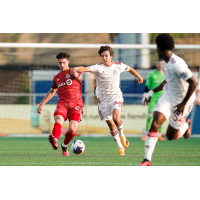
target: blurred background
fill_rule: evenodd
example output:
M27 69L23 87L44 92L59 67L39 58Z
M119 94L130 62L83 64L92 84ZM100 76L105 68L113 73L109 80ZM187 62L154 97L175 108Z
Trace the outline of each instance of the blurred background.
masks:
M40 116L36 111L38 105L44 97L51 87L53 78L59 71L55 55L60 51L66 51L71 54L70 61L70 67L82 65L87 66L95 64L102 61L98 54L98 49L82 48L64 48L6 48L0 46L0 131L2 134L47 134L51 132L54 122L53 115L58 99L56 94L44 107L43 113ZM145 127L148 106L141 106L141 100L145 85L147 76L151 71L156 69L156 62L158 57L155 49L114 49L115 54L113 60L122 62L132 67L145 79L143 85L138 85L136 78L128 73L121 73L120 86L123 93L124 101L122 116L124 123L124 132L127 134L133 134L142 135L142 131ZM0 43L51 43L96 44L155 44L155 39L158 33L0 33ZM95 95L95 79L92 73L83 73L82 87L83 98L85 105L83 120L79 126L78 133L83 134L103 134L110 135L105 123L100 121L97 108L98 101ZM181 44L200 44L200 33L171 33L175 41L175 48L174 53L183 58L186 62L193 73L196 80L199 81L200 49L176 49L176 45ZM190 116L193 121L193 134L200 134L197 118L198 118L200 98L200 88L198 87L197 92L198 98L192 113ZM65 122L62 129L63 134L67 131L68 122ZM164 132L168 124L164 123Z

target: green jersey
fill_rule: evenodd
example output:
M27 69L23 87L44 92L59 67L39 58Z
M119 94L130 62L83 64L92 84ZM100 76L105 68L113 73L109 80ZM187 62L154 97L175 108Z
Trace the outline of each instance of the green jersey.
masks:
M151 89L152 90L158 86L165 80L165 76L164 72L160 73L156 72L158 71L156 70L152 72L151 72L148 77L146 83L146 87L147 85L148 89ZM159 92L153 94L151 101L155 101L157 102L159 97L160 97L163 92L163 90Z

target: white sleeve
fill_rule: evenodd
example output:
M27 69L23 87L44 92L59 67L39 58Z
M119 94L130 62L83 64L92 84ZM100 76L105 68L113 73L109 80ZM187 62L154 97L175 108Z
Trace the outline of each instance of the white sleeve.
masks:
M129 66L123 63L121 63L121 72L127 71L128 73L129 69Z
M193 75L189 68L188 69L188 65L183 61L182 61L178 63L177 64L175 69L178 76L187 81L187 80L193 76Z
M98 66L98 64L90 66L89 67L92 73L93 72L97 72Z

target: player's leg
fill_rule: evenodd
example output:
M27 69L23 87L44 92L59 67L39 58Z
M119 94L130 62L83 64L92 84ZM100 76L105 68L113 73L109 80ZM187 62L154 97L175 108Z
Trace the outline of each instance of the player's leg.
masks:
M158 131L160 127L164 122L164 121L170 117L171 113L171 105L169 99L169 97L163 93L163 95L159 99L154 109L153 115L153 119L149 130L147 133L146 139L145 142L145 154L144 161L139 165L142 166L147 166L151 165L151 161L153 152L156 144L158 140Z
M160 112L156 111L154 111L153 116L153 118L150 129L149 130L147 133L146 139L145 142L145 155L143 163L144 162L151 162L153 152L155 148L155 146L158 140L158 131L160 127L164 122L166 119L164 114Z
M77 110L73 108L69 110L68 116L69 120L69 124L68 131L66 132L64 140L62 144L61 143L62 151L64 156L69 156L69 154L67 146L71 141L74 137L76 133L76 131L78 127L79 122L83 119L80 118L82 118L83 110L80 106L79 109L80 110Z
M106 122L110 130L110 133L117 145L119 149L119 155L125 155L125 150L121 142L118 131L114 122L111 118L110 120L106 120Z
M172 113L170 120L170 123L168 127L166 135L169 140L172 140L177 139L183 136L185 139L189 138L191 134L190 125L191 122L189 118L188 120L187 117L191 111L193 106L193 105L190 104L186 104L183 114L178 116L179 115L174 114L174 108L172 111L173 115Z
M117 145L119 149L119 153L120 155L124 155L124 147L122 145L120 140L118 131L114 122L112 118L112 108L113 102L101 102L103 101L99 102L98 106L98 110L99 114L101 120L105 120L109 128L111 136L112 136Z
M55 123L52 131L52 134L49 135L49 141L51 144L54 150L57 150L58 148L58 141L60 137L61 133L61 129L62 125L64 122L66 118L67 114L67 110L65 106L61 104L58 104L55 110L54 115L54 119Z
M58 148L58 141L60 137L61 133L61 129L62 125L64 122L64 117L61 115L55 115L54 118L54 122L55 120L54 126L52 132L53 133L49 135L49 141L51 144L54 150L57 150Z
M125 148L127 148L129 146L129 142L125 136L123 132L123 121L121 119L121 113L123 102L124 101L113 101L112 108L111 107L113 120L116 126L119 133L119 136L122 143Z

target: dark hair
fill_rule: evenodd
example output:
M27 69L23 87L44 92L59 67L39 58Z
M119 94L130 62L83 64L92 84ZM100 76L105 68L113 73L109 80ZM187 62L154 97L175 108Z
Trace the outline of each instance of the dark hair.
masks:
M65 59L69 60L70 56L71 55L66 52L62 51L60 52L56 55L57 60L58 59Z
M174 49L174 42L173 37L166 33L162 33L164 34L159 34L156 38L155 40L157 45L161 51L171 50Z
M101 46L98 52L101 57L101 53L105 51L109 51L110 55L110 56L114 57L114 50L109 46L108 46L104 45L106 46Z

